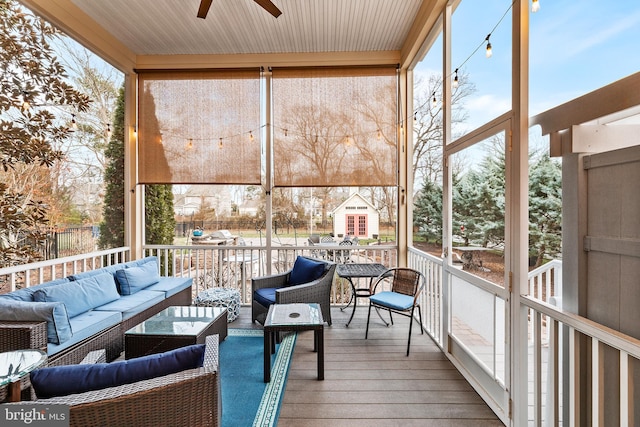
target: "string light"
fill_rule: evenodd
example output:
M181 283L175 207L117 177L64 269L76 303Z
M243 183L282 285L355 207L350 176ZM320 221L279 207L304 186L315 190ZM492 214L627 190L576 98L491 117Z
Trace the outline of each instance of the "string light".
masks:
M433 108L437 107L437 101L435 93L435 90L433 93L433 97L431 103Z
M77 130L78 127L75 118L75 114L72 114L71 126L73 130Z
M288 131L285 127L284 132L284 136L287 137L288 135Z
M191 138L189 138L186 147L187 150L191 150L193 147L193 139Z
M413 120L414 118L414 123L417 123L417 112L418 111L414 112L414 116Z
M110 123L108 123L107 126L107 137L110 138L111 138L112 132L110 125Z
M532 4L531 11L534 13L539 11L540 7L539 0L532 0Z
M489 58L492 56L492 46L489 39L491 34L488 34L485 40L487 41L486 48L486 57Z
M218 145L219 149L222 149L223 147L223 140L220 136L219 140L219 144Z
M31 107L29 102L27 98L29 94L27 91L23 91L22 93L23 101L21 106L23 110L24 111L28 111Z
M253 143L254 137L252 133L252 131L249 131L249 137L250 141L252 141Z
M381 131L382 130L378 129L377 134L377 139L380 140L382 136Z
M459 84L458 73L458 68L456 68L454 72L455 74L453 81L452 86L454 89L458 88Z

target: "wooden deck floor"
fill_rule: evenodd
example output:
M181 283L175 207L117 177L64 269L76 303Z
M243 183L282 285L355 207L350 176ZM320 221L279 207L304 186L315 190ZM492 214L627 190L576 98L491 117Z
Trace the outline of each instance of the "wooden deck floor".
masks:
M349 328L345 327L349 313L332 308L333 326L325 328L325 381L317 381L316 355L313 351L313 332L301 332L298 337L278 423L279 427L375 426L379 427L392 426L503 426L502 423L426 334L421 336L415 323L410 356L406 358L406 342L408 331L408 318L395 315L395 326L386 327L377 317L372 318L368 340L364 340L366 321L366 307L359 307ZM232 328L249 328L260 326L251 324L250 308L243 307L239 318L228 326Z

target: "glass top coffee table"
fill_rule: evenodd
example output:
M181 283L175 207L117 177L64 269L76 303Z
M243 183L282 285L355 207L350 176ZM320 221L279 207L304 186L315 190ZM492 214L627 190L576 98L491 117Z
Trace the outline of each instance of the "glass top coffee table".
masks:
M316 303L297 303L295 304L272 304L269 308L264 325L264 382L270 382L271 360L271 355L275 353L275 342L278 332L289 331L295 331L314 330L314 352L317 352L317 366L318 380L324 380L324 340L323 336L324 324L320 305Z
M125 358L128 359L167 351L193 344L205 344L205 336L218 334L220 342L227 337L227 309L222 307L171 306L153 316L125 332Z
M29 375L29 373L43 365L47 359L47 354L43 351L36 349L27 349L23 350L17 350L0 353L0 396L6 395L6 400L10 402L15 402L20 400L22 387L21 380Z

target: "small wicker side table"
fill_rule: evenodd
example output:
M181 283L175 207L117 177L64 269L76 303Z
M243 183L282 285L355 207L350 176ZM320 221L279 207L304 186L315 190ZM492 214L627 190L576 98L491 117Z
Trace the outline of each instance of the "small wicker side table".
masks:
M199 293L194 300L194 305L199 306L222 307L227 308L227 320L229 323L235 320L240 315L240 293L238 289L215 287L203 291Z

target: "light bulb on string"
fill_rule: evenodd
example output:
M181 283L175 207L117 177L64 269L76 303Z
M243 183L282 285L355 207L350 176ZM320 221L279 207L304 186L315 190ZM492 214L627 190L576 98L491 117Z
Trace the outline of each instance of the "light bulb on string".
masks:
M288 135L288 131L285 127L284 132L284 136L287 137Z
M252 135L252 131L249 131L249 138L252 143L254 139L253 133Z
M459 84L458 75L458 69L456 68L454 72L455 74L452 84L452 86L454 89L458 88Z
M77 127L77 123L75 119L75 114L72 114L71 126L72 130L77 130L78 126Z
M532 4L531 11L534 13L539 11L540 7L539 0L532 0Z
M187 150L191 150L193 147L193 142L192 138L189 138L186 147Z
M414 112L414 118L413 116L414 123L417 123L417 112Z
M486 38L487 43L486 48L486 57L489 58L492 56L492 46L489 39L491 34L488 34Z
M345 145L350 146L351 144L351 138L348 134L345 139Z
M107 126L107 131L106 129L107 137L110 138L111 138L112 132L110 125L110 123L108 123Z
M380 140L382 136L381 131L379 128L377 131L377 139Z
M437 107L437 100L435 94L435 90L433 93L433 97L431 103L433 108Z
M29 102L27 98L29 94L27 91L23 91L22 95L23 101L21 105L23 111L28 111L31 107Z
M223 148L223 139L221 138L219 138L219 142L218 146L220 150L221 149Z

